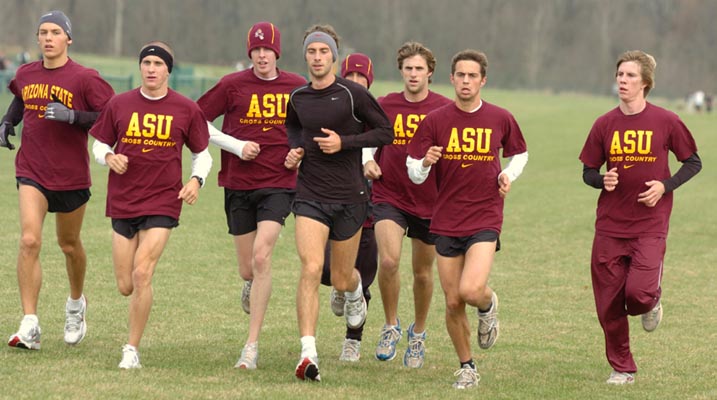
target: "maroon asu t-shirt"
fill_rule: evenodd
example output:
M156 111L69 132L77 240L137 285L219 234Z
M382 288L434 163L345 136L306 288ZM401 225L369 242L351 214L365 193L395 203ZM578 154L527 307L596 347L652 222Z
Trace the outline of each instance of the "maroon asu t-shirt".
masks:
M125 154L128 158L128 170L121 175L109 170L106 216L121 219L152 215L162 215L178 219L181 211L182 200L177 198L182 186L182 149L185 144L193 153L199 153L208 147L209 135L206 118L195 102L170 89L166 96L158 100L150 100L143 96L138 88L112 98L89 133L96 139L113 147L116 154Z
M598 200L596 224L596 233L609 236L624 238L647 237L666 237L673 201L673 192L664 194L655 207L649 207L637 202L639 193L646 191L649 187L644 183L653 180L661 181L670 177L668 154L671 150L680 161L687 159L698 150L690 132L676 114L647 102L646 108L640 113L633 115L624 115L618 107L599 117L594 123L579 157L582 162L589 167L598 169L605 163L607 170L618 167L619 182L614 191L610 192L602 190Z
M219 186L234 190L251 190L263 188L295 188L297 172L284 168L284 161L289 149L285 123L288 99L293 89L306 83L305 79L299 75L283 71L273 80L262 80L255 75L252 68L227 75L197 101L199 105L210 122L224 114L222 129L223 132L238 139L257 142L260 146L260 154L252 161L243 161L237 156L226 151L221 151L221 169L218 176Z
M484 101L479 110L472 113L461 111L453 102L428 114L420 125L414 138L408 147L408 155L415 159L422 159L431 146L443 146L442 158L433 166L438 192L430 227L430 231L439 235L455 237L468 236L482 230L492 230L500 233L502 228L504 202L498 191L498 177L501 170L500 155L507 157L526 152L527 147L520 129L513 116L506 110Z
M373 182L372 200L374 204L387 203L414 216L424 219L431 218L436 195L435 188L435 174L431 171L424 185L419 186L412 183L409 178L406 171L406 148L414 136L419 124L429 112L444 105L452 103L451 99L430 91L428 95L423 101L413 103L406 100L403 93L392 93L377 100L386 113L393 125L394 137L392 144L380 147L376 152L375 159L382 171L381 178Z
M56 100L73 110L100 112L114 93L112 87L100 77L97 71L82 66L69 59L64 66L54 69L45 69L41 60L22 65L8 86L14 95L22 99L24 104L22 139L15 161L17 177L30 178L48 190L61 191L86 189L91 186L87 140L87 132L79 126L58 121L46 120L44 116L47 104Z

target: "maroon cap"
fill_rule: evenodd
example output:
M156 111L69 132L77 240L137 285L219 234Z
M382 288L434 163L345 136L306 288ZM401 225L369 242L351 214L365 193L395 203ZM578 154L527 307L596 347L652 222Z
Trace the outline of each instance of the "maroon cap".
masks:
M251 52L254 48L261 47L269 48L275 52L277 59L280 58L281 48L281 44L280 40L281 38L279 30L272 23L266 22L259 22L252 26L247 35L247 53L250 59L251 57Z
M366 77L368 83L368 87L370 87L373 81L373 68L371 59L367 55L360 53L352 53L345 58L341 65L341 76L345 78L349 73L356 72Z

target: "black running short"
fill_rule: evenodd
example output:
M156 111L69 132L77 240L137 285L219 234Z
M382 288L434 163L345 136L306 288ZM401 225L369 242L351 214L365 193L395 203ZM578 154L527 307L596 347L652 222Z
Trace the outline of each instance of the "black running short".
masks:
M482 230L472 235L460 237L453 237L438 235L435 243L437 253L442 256L447 257L456 257L460 255L464 255L473 244L480 242L496 242L496 252L500 250L500 241L498 232L491 230Z
M225 188L225 212L228 229L228 233L232 235L241 235L256 231L258 222L267 220L277 222L284 226L286 217L290 214L295 191L290 189L271 188L251 190L234 190Z
M26 185L35 187L42 193L47 200L48 204L48 212L52 212L67 213L72 212L88 202L91 196L90 188L86 189L59 191L48 190L38 183L31 179L22 177L16 177L16 183L18 190L20 185Z
M114 231L123 236L131 240L140 230L147 230L151 228L166 228L171 229L177 227L179 224L178 220L168 216L156 215L152 215L148 216L143 216L124 219L118 219L112 218L112 226Z
M330 231L328 239L340 241L349 239L355 235L361 228L367 217L368 211L368 202L353 204L343 204L325 203L309 200L297 200L293 202L292 210L296 216L304 216L315 220L329 227Z
M393 221L403 228L409 238L416 238L429 245L434 245L437 236L429 231L430 219L423 219L406 212L388 203L379 203L373 205L373 209L374 225L382 220L389 220Z

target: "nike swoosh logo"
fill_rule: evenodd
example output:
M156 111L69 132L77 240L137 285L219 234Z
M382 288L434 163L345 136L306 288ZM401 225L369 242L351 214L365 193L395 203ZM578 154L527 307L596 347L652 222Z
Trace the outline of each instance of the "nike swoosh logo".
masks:
M636 164L632 164L630 165L624 165L624 169L628 169L634 167L635 165Z
M331 100L334 101L338 100L340 98L338 97L331 97Z
M262 131L265 132L270 130L274 128L272 127L262 127Z
M147 153L152 151L156 148L142 148L142 153Z
M45 117L45 114L38 114L38 118L42 118L41 119Z
M359 68L364 66L362 65L364 64L355 64L355 66Z
M461 166L461 168L465 168L469 167L473 165L473 163L462 163Z

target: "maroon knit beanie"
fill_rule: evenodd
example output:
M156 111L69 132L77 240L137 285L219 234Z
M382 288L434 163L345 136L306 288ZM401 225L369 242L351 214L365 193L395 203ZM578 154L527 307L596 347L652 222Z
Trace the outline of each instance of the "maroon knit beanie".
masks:
M263 47L273 50L279 60L281 51L281 36L278 28L271 23L267 22L259 22L252 26L247 35L247 53L250 59L251 57L251 52L254 48Z
M345 78L350 72L356 72L366 77L369 89L373 81L373 67L371 59L367 55L360 53L352 53L347 56L341 64L341 76Z

